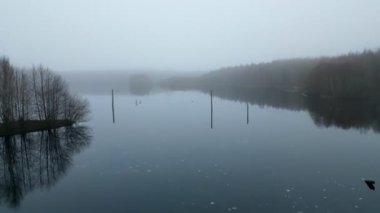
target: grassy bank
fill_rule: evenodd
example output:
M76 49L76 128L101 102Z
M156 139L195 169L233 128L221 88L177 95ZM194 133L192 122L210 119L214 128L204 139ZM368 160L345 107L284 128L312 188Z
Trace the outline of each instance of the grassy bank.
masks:
M7 136L19 134L24 134L30 132L46 130L58 128L66 126L72 126L74 122L67 120L59 120L53 121L47 120L43 121L35 120L27 120L29 121L17 122L12 122L7 124L7 125L0 123L0 136Z

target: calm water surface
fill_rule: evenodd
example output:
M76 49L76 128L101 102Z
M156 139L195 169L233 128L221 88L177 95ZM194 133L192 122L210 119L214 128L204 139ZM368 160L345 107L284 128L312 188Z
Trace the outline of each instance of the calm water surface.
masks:
M29 134L26 138L1 138L0 181L0 212L378 212L380 208L380 196L377 191L370 191L363 182L363 177L380 181L380 135L370 130L351 128L343 129L333 125L329 127L317 126L307 110L296 111L250 104L248 125L246 103L214 97L214 127L210 129L210 97L206 94L195 92L170 92L144 96L115 96L116 124L112 123L110 96L88 96L91 106L91 120L79 127L55 131Z

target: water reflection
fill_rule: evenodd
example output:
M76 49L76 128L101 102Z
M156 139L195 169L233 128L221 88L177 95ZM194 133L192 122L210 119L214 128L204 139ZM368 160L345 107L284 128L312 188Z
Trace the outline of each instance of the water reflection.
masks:
M380 101L361 100L353 101L343 100L335 101L329 100L316 102L316 101L311 99L307 99L307 108L314 122L317 126L328 127L335 126L343 129L347 129L352 128L359 129L363 131L372 130L377 133L380 133Z
M65 174L72 164L72 157L74 153L77 153L90 144L91 137L89 128L82 126L70 127L38 132L15 136L4 137L0 138L0 203L8 205L10 207L18 207L26 194L38 188L48 188L52 186Z
M372 130L375 132L380 133L380 100L368 100L364 99L348 100L316 99L303 97L303 96L281 91L270 89L250 89L238 87L231 87L229 88L218 88L213 90L214 95L224 99L232 100L242 102L246 102L250 104L254 104L265 107L266 106L283 109L299 111L308 111L314 123L319 127L336 127L346 129L354 128L363 131ZM203 90L204 94L208 92L207 90Z

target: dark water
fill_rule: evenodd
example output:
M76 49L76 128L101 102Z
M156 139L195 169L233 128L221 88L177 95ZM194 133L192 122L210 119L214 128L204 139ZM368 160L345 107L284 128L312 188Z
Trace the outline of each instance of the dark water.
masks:
M380 134L376 133L379 126L377 118L379 108L376 104L350 103L318 103L272 97L268 99L236 97L229 93L215 93L213 129L210 128L210 97L206 94L195 92L170 92L141 97L135 96L115 96L116 124L112 123L111 96L89 96L92 110L91 120L79 127L55 131L29 134L25 137L0 138L0 212L376 212L380 210L380 196L377 191L370 191L363 181L363 177L380 181ZM249 102L249 125L246 116L246 102Z

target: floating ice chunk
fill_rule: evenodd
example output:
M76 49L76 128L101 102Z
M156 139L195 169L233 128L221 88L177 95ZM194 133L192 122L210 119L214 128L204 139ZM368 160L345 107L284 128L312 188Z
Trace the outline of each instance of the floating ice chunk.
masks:
M211 200L210 205L215 205L215 203L216 202L212 201Z
M361 197L358 198L359 202L360 201L364 199Z
M292 191L290 189L286 189L287 194L288 193Z
M152 171L149 169L147 169L146 172L149 173Z
M358 205L354 205L354 208L358 209L360 207Z
M231 207L232 210L236 210L239 209L235 206Z

